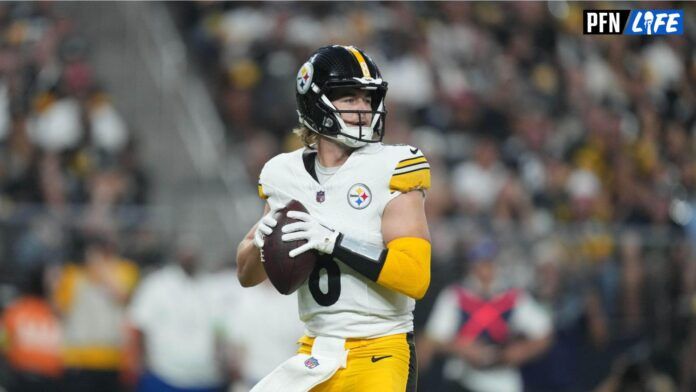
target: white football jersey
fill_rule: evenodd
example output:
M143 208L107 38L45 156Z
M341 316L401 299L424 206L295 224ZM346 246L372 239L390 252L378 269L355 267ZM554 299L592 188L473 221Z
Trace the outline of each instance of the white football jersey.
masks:
M266 200L271 208L280 208L293 199L300 201L314 217L324 224L355 240L384 247L381 231L381 216L388 202L400 194L415 189L427 189L430 184L429 165L420 150L411 146L374 143L354 151L334 175L323 184L318 183L308 170L314 170L315 151L305 148L276 156L266 163L261 173L259 183L259 195ZM381 286L356 272L350 267L327 256L322 259L305 283L298 290L299 314L309 336L330 336L342 338L372 338L399 333L411 332L413 328L413 310L416 303L412 298Z

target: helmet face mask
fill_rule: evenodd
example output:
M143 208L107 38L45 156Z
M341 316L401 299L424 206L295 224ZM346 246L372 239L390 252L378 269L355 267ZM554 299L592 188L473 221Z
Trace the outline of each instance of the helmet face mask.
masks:
M318 49L298 71L296 96L299 121L310 130L339 142L351 148L357 148L369 143L381 142L383 138L386 112L384 102L388 84L382 80L378 69L369 57L356 48L335 45ZM340 110L331 102L356 90L367 91L371 99L371 110ZM357 124L346 124L345 117L357 115Z

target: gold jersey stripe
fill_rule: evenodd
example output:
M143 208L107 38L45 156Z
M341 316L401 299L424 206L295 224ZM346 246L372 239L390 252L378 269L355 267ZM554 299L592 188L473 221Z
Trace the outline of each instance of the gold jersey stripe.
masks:
M418 156L404 159L398 162L401 163L410 161L422 158L426 158L425 157L424 155L420 155Z
M405 167L410 166L421 163L427 163L427 159L423 156L419 156L421 157L412 158L401 161L397 164L396 169L399 169Z
M352 46L347 46L346 49L351 52L358 62L361 68L364 77L369 78L371 78L370 72L366 62L364 58L360 52L355 48Z
M258 184L258 194L260 198L265 200L266 199L269 197L264 193L262 184Z
M429 189L431 185L430 172L430 168L425 168L416 169L409 171L392 175L389 186L391 191L399 191L403 193L418 189Z

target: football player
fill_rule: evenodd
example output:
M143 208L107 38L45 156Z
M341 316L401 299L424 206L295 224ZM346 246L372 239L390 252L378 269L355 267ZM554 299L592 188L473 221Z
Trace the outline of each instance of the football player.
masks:
M261 172L258 189L260 197L266 200L265 214L239 245L237 250L238 278L243 286L254 286L267 279L260 256L265 237L275 230L282 230L282 241L307 240L305 244L291 251L290 258L315 248L321 256L312 274L298 291L299 313L307 334L301 338L299 352L306 368L312 369L337 352L339 366L324 377L294 389L292 385L302 383L288 380L283 390L344 391L416 391L416 362L413 339L413 312L415 301L422 298L429 287L431 247L424 207L425 192L430 186L430 168L425 156L416 146L382 144L385 128L385 96L388 88L376 65L363 51L352 46L335 45L319 48L300 69L297 76L296 95L300 126L295 131L307 147L277 156L267 162ZM300 201L310 213L291 211L287 216L300 221L277 228L274 213L293 199ZM279 368L268 376L276 381L263 379L254 391L275 390L268 385L282 385L282 375L294 371L289 364L285 370Z

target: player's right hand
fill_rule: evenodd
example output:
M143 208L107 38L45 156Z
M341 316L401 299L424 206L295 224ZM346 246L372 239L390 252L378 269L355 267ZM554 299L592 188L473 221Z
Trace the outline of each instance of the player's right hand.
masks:
M256 230L254 236L253 243L258 249L262 249L264 242L264 237L270 235L277 224L277 221L274 217L278 210L271 210L258 221Z

